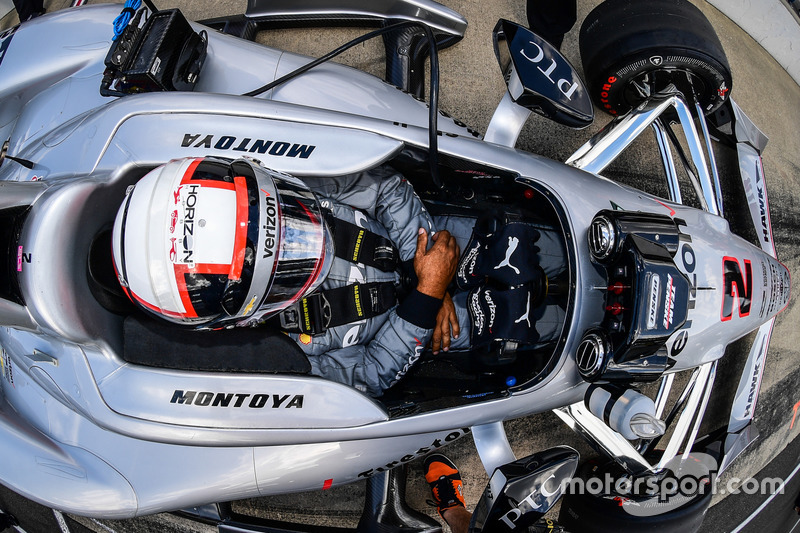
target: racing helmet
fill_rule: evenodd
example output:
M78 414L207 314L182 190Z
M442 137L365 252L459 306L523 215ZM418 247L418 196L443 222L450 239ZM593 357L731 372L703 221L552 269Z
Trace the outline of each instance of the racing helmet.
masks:
M146 310L171 322L203 328L253 324L280 311L316 289L325 278L333 260L333 241L318 200L312 191L297 178L265 168L248 159L229 160L206 157L176 159L151 171L129 189L115 219L112 246L114 264L119 281L128 296Z

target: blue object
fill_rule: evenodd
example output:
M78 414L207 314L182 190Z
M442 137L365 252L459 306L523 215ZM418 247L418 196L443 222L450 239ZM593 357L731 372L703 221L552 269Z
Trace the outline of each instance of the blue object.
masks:
M129 23L134 13L138 10L141 5L141 0L126 0L123 10L120 15L117 16L113 23L114 37L111 39L115 41L123 32Z
M517 381L516 377L514 376L510 376L506 378L505 383L506 385L510 387L516 385Z

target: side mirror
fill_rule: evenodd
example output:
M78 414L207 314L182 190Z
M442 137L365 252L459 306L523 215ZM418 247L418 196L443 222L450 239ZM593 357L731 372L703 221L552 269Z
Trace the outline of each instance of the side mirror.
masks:
M527 28L501 18L493 31L495 53L505 78L510 96L516 104L569 127L582 128L592 124L594 116L594 108L582 80L568 61L551 45Z
M561 495L564 484L573 477L578 465L579 453L568 446L557 446L501 466L494 471L486 488L474 511L469 531L471 533L514 531L527 531L527 527L543 516L555 503Z

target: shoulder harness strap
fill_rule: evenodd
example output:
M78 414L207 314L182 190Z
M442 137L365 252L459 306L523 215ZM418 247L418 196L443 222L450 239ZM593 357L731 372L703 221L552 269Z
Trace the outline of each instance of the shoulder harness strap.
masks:
M292 333L305 333L313 336L323 333L330 328L375 317L391 309L397 302L396 288L392 282L375 282L373 283L357 283L338 288L319 291L300 300L280 313L276 318L276 326L285 331Z
M334 236L335 255L352 263L359 263L371 266L386 272L395 271L399 262L399 252L392 242L387 238L351 223L328 215L326 220Z

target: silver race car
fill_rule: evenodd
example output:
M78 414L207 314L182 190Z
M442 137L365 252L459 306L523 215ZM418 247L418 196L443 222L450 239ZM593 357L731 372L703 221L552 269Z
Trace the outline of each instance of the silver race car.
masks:
M367 478L370 488L362 530L436 531L438 526L404 507L394 469L471 434L491 481L473 516L473 531L511 531L535 522L556 502L578 465L578 452L563 445L517 460L502 429L504 420L552 411L607 456L618 478L658 481L691 453L712 453L723 471L753 438L753 415L775 316L789 303L789 272L776 258L760 153L767 140L730 97L730 69L718 39L700 11L687 2L606 1L589 15L580 32L586 84L558 51L532 32L505 19L497 22L493 43L508 90L483 136L437 110L437 48L456 44L467 26L462 16L430 0L375 2L369 9L328 2L250 1L245 15L193 23L176 10L134 9L105 4L50 13L0 33L0 239L1 483L27 497L64 512L100 518L125 518L188 508L237 530L267 531L230 514L220 502L343 485ZM426 349L403 379L379 398L309 374L309 362L270 327L199 332L148 319L127 304L111 260L111 226L128 188L154 168L176 158L212 156L226 160L253 157L266 167L298 178L331 179L384 166L404 174L432 215L476 221L487 211L534 225L546 238L536 244L550 266L527 324L533 329L542 313L557 317L554 334L546 340L496 338L485 348L437 355ZM374 26L387 44L387 81L336 63L312 59L252 42L258 29L346 18ZM710 502L710 491L684 499L653 482L650 491L569 496L562 504L562 518L616 531L627 526L632 506L662 505L659 512L642 519L696 528ZM593 122L595 107L616 117L563 164L514 148L531 111L577 129ZM701 439L697 434L726 345L756 331L724 431ZM667 197L658 197L603 177L604 170L639 136L655 134L664 165ZM723 215L722 188L741 179L755 228L753 244L732 233ZM718 173L711 141L736 154L740 168ZM665 410L673 381L686 386L672 412ZM641 392L642 385L657 382L652 397Z

